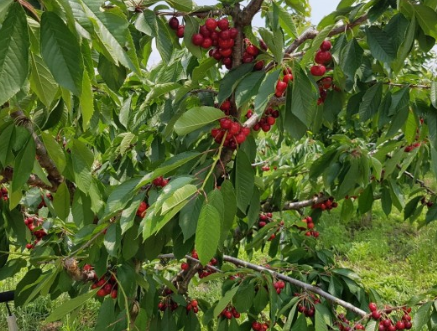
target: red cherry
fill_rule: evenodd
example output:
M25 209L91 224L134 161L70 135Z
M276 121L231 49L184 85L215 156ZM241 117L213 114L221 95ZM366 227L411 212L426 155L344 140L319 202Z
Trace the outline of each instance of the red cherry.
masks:
M230 37L231 39L235 39L236 38L238 34L238 30L235 28L231 28L230 30L229 28Z
M412 323L408 321L409 322L405 322L405 329L409 330L410 329L412 328Z
M111 294L110 294L112 299L116 299L118 294L117 290L115 289L114 288L111 292Z
M216 20L212 18L208 18L205 22L205 25L208 30L212 32L213 31L217 28L217 24Z
M209 31L205 25L201 25L199 28L199 32L204 38L209 37L210 37L211 33L211 31Z
M405 329L405 325L403 321L398 321L395 326L396 328L396 330L403 330Z
M230 129L229 128L229 133L233 135L234 135L240 132L240 128L241 128L239 123L235 122L233 122Z
M218 41L219 48L224 48L222 49L231 48L233 47L235 43L233 39L225 39L219 38ZM227 32L226 30L225 32Z
M32 244L28 243L27 245L26 243L26 248L30 250L31 248L32 250L34 246Z
M168 22L171 29L176 30L178 29L179 25L179 20L175 17L171 17L173 18L170 18L169 22Z
M107 294L105 290L101 288L101 289L98 290L96 294L97 296L102 297L106 296Z
M372 315L371 313L373 319L377 320L381 318L381 313L378 311L372 311Z
M221 55L225 58L226 58L230 57L232 53L232 49L228 48L219 48L219 51Z
M227 118L224 118L220 119L220 127L223 129L227 129L231 128L232 124L233 123L231 119Z
M332 61L332 56L330 52L328 51L318 51L316 54L315 58L315 62L319 64L326 64Z
M316 66L312 66L310 70L312 75L315 76L323 76L325 74L326 70L325 66L321 65L314 65Z
M325 89L329 89L332 85L332 78L330 77L326 77L322 79L321 84L322 82L322 87Z
M368 306L370 310L371 312L372 310L372 312L377 310L377 306L376 303L372 302L370 302Z
M197 46L199 46L203 43L204 37L199 33L192 35L192 43Z
M254 57L248 54L244 54L242 59L243 61L243 63L250 63L254 61Z
M283 92L285 91L287 87L287 83L283 81L278 81L276 85L276 91L279 92Z
M220 106L220 109L223 111L229 111L231 108L231 102L229 100L225 100Z
M177 28L176 33L177 37L179 38L183 38L184 36L184 32L185 26L183 25L181 25Z
M267 116L267 124L271 125L270 126L275 124L275 120L276 121L274 117L269 116L268 118Z
M262 61L257 61L254 66L254 70L258 71L263 69L264 67L264 61L260 60Z
M331 49L332 45L330 41L326 40L324 41L323 41L320 47L321 50L324 51L329 51Z
M224 18L220 19L217 23L218 28L223 31L223 30L227 30L229 27L229 22L227 18Z
M293 81L293 75L291 74L286 74L285 76L284 74L283 81L283 83L284 81L287 85L288 83Z
M239 144L243 143L246 139L246 135L245 135L241 133L235 136L235 138L237 143Z
M226 311L224 314L224 315L227 319L231 319L233 315L232 314L230 311Z
M265 124L261 126L261 128L264 132L268 132L271 128L272 127L268 124Z
M231 35L229 30L224 30L219 33L219 38L221 38L223 40L227 40L231 39Z
M262 326L261 323L260 323L256 321L255 320L252 324L252 329L255 331L260 331Z
M189 269L189 264L187 263L182 263L181 265L181 269L185 271Z
M207 37L208 38L204 38L203 43L202 41L201 47L205 49L209 49L211 47L213 43L211 38Z
M259 53L259 49L255 46L251 44L247 46L246 51L247 53L253 56L257 56Z
M250 128L246 127L242 127L244 128L241 128L241 133L245 135L246 136L248 136L250 133Z

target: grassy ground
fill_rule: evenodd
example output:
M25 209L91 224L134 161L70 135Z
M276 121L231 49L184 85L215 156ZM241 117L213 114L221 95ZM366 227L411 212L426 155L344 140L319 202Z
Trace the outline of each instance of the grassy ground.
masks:
M384 301L394 304L401 304L417 293L423 292L437 284L437 275L434 271L437 267L437 252L435 248L436 240L437 222L419 230L413 225L403 221L402 215L394 211L388 218L383 214L380 207L376 204L371 218L354 219L346 223L340 220L338 212L326 213L317 226L320 232L319 242L321 247L332 249L336 254L338 266L354 269L362 278L364 286L375 288L381 295ZM97 313L98 305L96 301L91 300L76 314L81 318L75 319L71 317L59 323L49 324L44 323L44 318L57 306L69 298L62 297L52 302L49 298L40 298L25 308L15 309L21 331L86 331L91 330ZM216 284L205 284L192 288L190 292L192 297L200 297L212 301L218 299L220 294L220 286ZM0 283L0 291L11 290L23 275L18 275L14 279ZM0 330L7 330L5 317L6 313L5 305L0 304ZM263 259L258 253L255 259Z

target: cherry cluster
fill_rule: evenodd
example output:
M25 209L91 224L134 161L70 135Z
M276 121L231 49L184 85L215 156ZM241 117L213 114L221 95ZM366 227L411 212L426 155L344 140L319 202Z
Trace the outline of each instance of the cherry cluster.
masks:
M331 196L325 201L321 203L315 204L310 207L313 209L321 209L322 211L326 210L330 210L338 207L338 203L334 201L334 197Z
M148 207L147 203L143 201L142 200L136 212L136 215L142 218L144 218L146 214Z
M296 293L293 295L300 297L301 297L301 301L298 304L297 309L299 313L303 313L306 317L313 317L315 314L315 305L321 303L320 299L313 294L312 293L308 294L306 293L302 294L300 293Z
M278 281L273 283L273 285L275 289L277 294L280 294L281 292L285 287L285 282L281 280Z
M187 312L187 313L192 310L195 314L197 314L199 310L198 305L198 304L197 300L193 300L195 299L192 300L188 303L186 308Z
M161 311L166 311L164 310L169 309L172 311L176 310L178 308L178 304L174 301L172 300L171 295L173 292L172 290L167 288L164 292L165 298L164 296L163 300L158 303L158 309Z
M332 55L330 51L332 45L330 41L324 40L326 41L323 41L318 52L317 52L314 60L317 64L318 65L313 65L310 70L311 74L314 76L322 76L326 73L326 69L325 65L331 62L332 60Z
M277 81L275 89L275 96L278 97L282 97L287 89L288 83L293 81L293 77L292 72L290 68L285 68L283 71L283 76L282 80L280 79Z
M156 178L152 182L154 186L158 188L162 188L166 186L168 184L169 180L168 178L164 178L163 176L160 176Z
M242 62L245 63L249 63L253 62L258 54L259 54L260 50L257 46L253 45L249 40L250 39L244 38L245 49L242 56ZM254 66L254 70L262 70L264 66L264 61L261 60L256 62ZM267 46L263 40L260 40L260 47L265 51L267 50Z
M37 209L40 209L44 207L47 207L45 200L43 195L41 195L41 201L37 207ZM53 201L53 195L52 197L51 193L46 193L46 197L51 201Z
M177 17L173 17L171 18L170 18L169 22L168 22L171 29L175 30L176 34L178 38L183 38L184 36L184 34L185 26L180 24L178 19Z
M302 228L303 232L304 231L306 230L305 235L309 237L312 236L316 238L319 237L319 232L314 230L315 225L314 225L312 217L308 216L306 218L302 219L302 222L306 223L307 228Z
M432 203L434 202L430 200L426 200L426 197L422 197L420 201L422 205L426 205L428 207L432 207L434 203Z
M233 317L237 319L240 318L240 314L236 309L236 308L232 306L228 306L220 313L219 317L223 317L230 320L230 319L234 318Z
M326 99L328 90L333 89L337 91L341 90L333 84L333 81L331 77L324 77L318 81L319 92L319 96L317 104L320 105L324 103Z
M35 217L27 217L24 221L25 224L33 235L37 238L36 239L33 244L30 243L26 244L26 248L29 249L33 249L36 244L43 238L47 235L47 234L44 229L36 229L39 227L43 224L43 220Z
M369 308L371 312L371 317L375 320L379 321L378 331L389 331L404 330L408 330L412 328L411 315L410 317L411 308L407 307L394 308L386 307L382 310L378 310L376 303L370 301ZM398 311L402 314L401 318L398 317L396 322L392 320L389 316L393 311Z
M220 128L215 128L211 130L211 135L214 139L216 143L220 144L224 137L224 146L232 149L236 149L238 145L242 144L246 139L246 138L250 133L250 128L244 127L237 122L232 119L228 117L226 117L219 120L220 124Z
M263 323L256 321L255 320L252 324L252 329L255 331L267 331L269 328L269 324L267 323Z
M270 107L268 107L263 114L263 115L259 120L253 127L253 131L258 131L262 128L262 131L266 132L270 131L271 127L276 123L276 118L278 118L280 114L279 115L279 111L274 109ZM252 117L253 113L253 112L250 108L246 114L246 118L248 118Z
M260 213L259 215L259 219L258 226L259 228L263 228L266 224L271 222L272 221L272 213L268 212L269 213Z
M405 147L404 150L407 154L408 153L415 149L416 148L420 147L421 143L420 142L416 142L412 144Z
M102 276L103 277L98 278L94 272L93 284L91 285L91 289L95 289L100 287L96 294L99 297L104 297L110 294L111 298L116 299L118 295L117 287L118 287L116 279L113 274L107 273ZM90 272L95 268L88 264L83 267L83 272Z
M4 201L8 201L8 191L6 187L1 187L0 190L0 194L2 198Z
M338 319L335 324L338 326L340 331L362 330L365 330L365 328L362 324L358 323L352 326L350 326L350 321L346 318L344 314L339 314L337 317Z

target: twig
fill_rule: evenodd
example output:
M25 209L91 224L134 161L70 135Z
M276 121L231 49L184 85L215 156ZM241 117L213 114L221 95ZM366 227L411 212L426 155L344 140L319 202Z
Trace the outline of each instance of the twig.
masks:
M53 187L53 186L48 185L42 181L39 177L33 174L31 174L27 182L28 185L39 187L53 192L55 191ZM4 176L3 177L0 181L0 183L4 183L12 181L13 175L13 168L9 167L7 167L2 171L0 172L0 176Z
M321 196L316 196L310 199L306 200L290 202L285 202L281 209L282 210L297 210L320 203L322 203L329 199L329 196L323 195ZM270 211L274 208L273 207L270 203L270 202L269 198L262 206L262 210L265 211Z

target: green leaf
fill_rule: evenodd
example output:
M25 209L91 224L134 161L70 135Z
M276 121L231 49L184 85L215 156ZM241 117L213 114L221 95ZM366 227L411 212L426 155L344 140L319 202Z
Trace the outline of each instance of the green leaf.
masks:
M213 107L203 106L201 107L195 107L190 109L181 116L176 122L174 127L175 131L178 135L185 135L191 132L201 128L208 124L214 122L226 115L219 109Z
M326 322L323 315L316 309L315 314L315 330L322 331L328 331L327 323Z
M53 109L50 113L46 121L42 127L41 130L47 130L57 125L61 121L65 111L65 117L67 117L66 114L66 110L64 106L65 104L63 99L61 98Z
M193 8L194 5L192 1L190 0L176 0L178 1L172 0L166 0L167 3L173 8L179 11L186 12L190 12Z
M240 149L237 154L236 161L235 187L236 192L237 204L238 208L244 213L252 197L255 183L255 172L253 168L247 155Z
M85 131L88 127L90 121L94 112L94 100L91 81L88 76L87 71L84 71L82 89L82 93L80 97L80 101L82 118L82 126Z
M53 160L58 170L62 173L66 166L66 160L65 155L63 150L52 135L44 132L41 132L41 137L43 141L45 147L51 160Z
M291 108L292 113L302 122L309 128L314 118L316 101L317 97L315 93L313 85L302 68L298 62L294 62L293 71L294 80L293 83L292 103Z
M53 12L49 12L45 11L41 18L41 54L50 71L57 82L62 86L70 90L76 95L80 95L82 90L82 85L84 68L82 56L77 38L71 32L60 17Z
M197 187L194 185L189 184L176 190L163 204L162 206L161 215L165 215L168 211L177 206L186 200L192 197L197 191Z
M133 197L135 195L135 191L140 179L138 178L134 178L124 182L118 186L113 190L109 196L106 208L107 208L106 213L113 213L118 211L124 208L127 204Z
M116 65L110 61L102 54L100 54L98 65L97 69L100 75L108 87L116 93L121 87L126 78L127 73L125 67Z
M214 256L218 247L221 232L220 223L220 215L217 209L210 204L205 204L201 209L196 230L195 247L199 256L199 260L203 265L207 265L207 264Z
M382 84L378 83L373 86L367 90L363 97L359 110L359 115L362 122L364 122L373 117L377 112L382 99Z
M426 214L425 221L428 224L433 221L437 220L437 205L435 204L429 208Z
M402 68L403 68L405 61L409 54L414 42L415 37L416 25L416 19L417 18L413 17L409 24L405 37L401 45L398 50L396 59L393 63L393 68L395 72L397 72Z
M158 26L158 33L156 37L156 46L160 54L162 59L165 63L169 63L171 60L172 55L173 51L173 45L171 39L171 37L168 30L168 24L164 24L162 20L158 18L157 20Z
M421 28L425 34L434 38L437 39L437 13L428 6L421 4L417 4L419 5L414 5L415 15L419 24Z
M29 43L28 28L26 19L26 15L20 3L16 2L10 6L7 16L0 29L0 83L0 105L2 105L18 92L24 83L28 75L29 55Z
M298 33L294 22L292 18L293 16L289 13L283 8L274 2L272 2L272 5L277 9L279 20L280 25L285 31L288 35L296 38L298 37Z
M31 88L36 94L41 101L46 107L50 106L59 88L49 70L43 61L43 59L37 55L33 53L31 55L31 67L30 84Z
M421 196L416 196L407 203L404 209L404 220L406 220L412 216L416 210L417 209L417 205L422 198Z
M270 99L270 97L275 91L275 85L278 80L281 70L279 69L270 73L269 73L262 83L256 95L254 102L255 108L254 110L256 114L261 115L264 111Z
M241 80L250 72L253 70L253 64L249 63L238 66L237 68L236 68L229 71L223 78L220 83L219 92L217 98L219 104L222 104L232 93Z
M395 135L404 125L407 120L409 113L409 108L410 100L409 89L410 88L406 87L396 92L392 96L392 100L389 112L389 114L394 114L393 118L392 118L390 127L386 135L388 137Z
M194 81L198 81L204 78L209 69L216 66L217 62L214 58L209 57L201 62L196 68L194 68L192 75L192 80Z
M372 185L368 185L365 189L360 195L358 199L360 213L363 214L370 210L371 210L374 200L373 193L373 189Z
M289 330L292 331L306 331L308 330L306 318L305 318L304 314L299 314L299 316L294 324L293 324L291 329Z
M433 302L427 302L418 309L413 318L412 322L416 330L422 330L423 327L427 324L429 320L431 315L432 307Z
M162 95L166 94L173 90L180 88L181 86L180 84L172 82L168 82L170 83L155 84L152 88L150 92L148 93L144 102L145 105L152 103L152 101L159 99Z
M236 87L235 95L236 107L239 108L250 100L253 96L257 95L260 86L265 76L265 71L255 71L245 76Z
M396 57L396 50L394 46L391 41L390 36L386 32L375 26L370 26L372 27L367 28L366 32L368 44L371 52L374 57L380 61L388 64L393 61Z
M362 59L364 51L358 43L354 37L353 39L348 42L345 47L341 50L340 57L340 66L343 71L348 77L348 78L353 79L354 76L359 67L362 65Z
M80 2L86 15L93 25L96 37L104 49L104 53L107 58L130 69L139 75L141 75L137 55L136 57L135 46L129 31L129 23L126 17L122 11L115 7L108 11L107 10L103 11L100 9L102 4L100 0L89 0Z
M67 218L70 212L70 193L67 186L65 182L62 182L59 186L56 192L53 197L53 205L55 210L58 217L63 220L66 221Z
M220 189L222 193L224 202L224 219L222 225L222 230L221 234L220 243L224 242L228 234L230 229L232 228L237 211L237 203L236 196L234 188L232 184L229 180L225 180L222 184Z
M90 291L75 298L70 299L66 301L54 310L45 320L47 323L62 319L64 316L76 309L82 306L87 301L91 298L94 297L98 289L95 289Z
M269 50L273 53L275 60L278 64L282 62L284 37L282 31L279 29L273 32L265 28L259 28L258 31L261 37L266 44Z
M184 17L185 21L184 38L184 44L190 52L192 54L198 59L202 58L203 54L202 49L198 46L194 45L192 42L192 38L193 34L197 33L199 28L199 25L197 21L192 17L188 15Z
M12 152L13 148L12 147L14 143L14 139L15 125L12 121L7 126L3 128L2 132L0 134L0 166L6 166L13 158L14 157Z
M92 182L91 168L94 161L94 156L92 153L84 143L78 140L74 140L73 143L72 150L71 148L72 163L74 174L76 184L82 192L89 192L90 185Z
M22 188L23 185L27 182L32 171L35 157L35 144L33 138L30 136L26 144L20 151L15 159L13 176L12 180L11 191L15 192Z
M118 224L116 223L112 223L107 229L104 239L104 244L106 249L107 249L109 256L112 256L117 257L119 253L119 250L121 242L121 230Z

